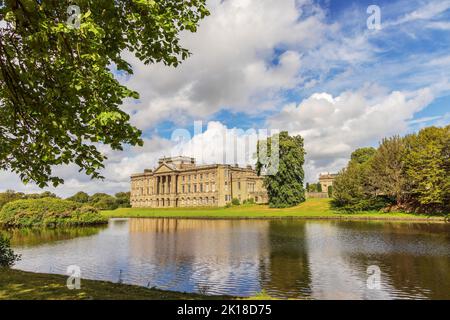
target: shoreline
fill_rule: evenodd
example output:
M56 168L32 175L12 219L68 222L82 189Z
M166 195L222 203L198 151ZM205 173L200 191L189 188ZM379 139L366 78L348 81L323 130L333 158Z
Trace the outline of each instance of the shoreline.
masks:
M178 292L127 284L114 283L108 281L81 279L81 288L77 290L69 290L66 285L69 276L56 274L39 273L24 271L17 269L10 269L0 268L0 300L227 300L250 299L270 299L270 296L239 297L222 295L211 295L195 293Z
M256 217L240 216L231 217L223 216L214 217L208 216L168 216L160 215L162 216L155 215L149 216L144 215L140 216L119 216L109 217L109 219L128 219L132 218L153 219L176 219L199 220L281 220L285 219L292 220L337 220L356 221L360 221L401 222L413 222L446 223L450 223L443 217L415 217L410 218L388 217L355 217L339 216L335 217L325 216L281 216L277 217L271 216L260 216Z
M223 220L238 219L244 220L267 219L275 220L284 219L314 220L365 221L417 222L440 223L448 223L448 217L431 215L396 212L385 213L373 211L346 214L332 210L330 206L330 199L309 199L296 207L279 209L277 208L270 208L266 205L245 205L235 206L228 208L208 207L174 208L121 208L114 210L105 210L100 213L107 218L145 218L198 219Z

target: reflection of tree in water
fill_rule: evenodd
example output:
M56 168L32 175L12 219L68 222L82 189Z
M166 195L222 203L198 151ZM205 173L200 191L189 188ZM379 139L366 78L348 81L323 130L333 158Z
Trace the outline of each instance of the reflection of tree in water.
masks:
M94 227L84 227L60 228L18 229L10 229L1 231L11 236L11 245L16 247L27 246L35 246L56 241L73 239L73 238L90 236L98 234L102 230L108 227L104 226L96 226Z
M399 298L406 297L411 297L435 299L450 299L450 248L449 244L450 228L449 224L403 223L372 223L370 229L381 232L371 234L367 241L373 241L373 247L367 242L365 252L353 252L348 259L352 265L359 266L379 265L382 273L382 283L392 287L392 295ZM357 230L362 227L356 222L349 223L340 223L340 227ZM383 246L383 255L373 249Z
M407 254L400 252L396 252L382 255L376 254L369 256L365 254L355 254L351 256L352 264L366 266L374 264L379 265L381 272L381 281L387 285L392 287L392 295L398 298L410 297L433 299L450 299L450 257L446 258L441 256L415 255Z
M261 288L273 296L277 296L277 293L284 297L297 298L307 296L311 293L310 283L311 277L308 262L305 233L305 221L271 221L269 224L269 245L270 257L269 261L262 262L261 273Z
M338 227L350 230L363 231L374 231L379 230L386 234L405 235L423 235L443 237L442 240L447 241L450 239L450 224L446 223L411 222L393 222L379 221L373 220L375 221L341 221L337 222Z

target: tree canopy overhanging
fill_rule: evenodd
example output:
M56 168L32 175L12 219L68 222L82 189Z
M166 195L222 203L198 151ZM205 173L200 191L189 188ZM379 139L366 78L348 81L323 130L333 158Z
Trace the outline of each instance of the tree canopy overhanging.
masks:
M129 51L146 64L159 62L175 67L191 53L180 44L179 34L183 31L195 32L201 19L209 14L204 0L181 1L177 0L81 0L75 1L53 0L0 0L0 47L0 169L18 173L23 182L33 181L43 188L50 182L55 186L63 182L62 178L52 175L53 166L74 163L91 178L100 178L105 158L97 148L96 143L108 144L113 150L122 150L124 144L142 145L141 132L129 123L130 116L119 108L125 98L139 98L137 93L120 84L114 76L115 70L132 74L132 68L122 55L123 50ZM80 7L80 14L75 17L80 23L74 27L71 5Z

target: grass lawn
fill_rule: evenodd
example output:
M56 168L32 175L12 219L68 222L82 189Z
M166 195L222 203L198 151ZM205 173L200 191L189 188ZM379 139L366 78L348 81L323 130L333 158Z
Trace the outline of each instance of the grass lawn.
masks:
M105 217L112 218L138 217L161 218L246 218L293 218L338 219L361 220L423 220L444 221L444 217L432 217L424 215L400 213L367 212L351 214L344 214L333 211L330 207L330 199L309 199L296 207L280 209L269 208L267 205L248 205L234 206L230 208L203 207L195 208L121 208L114 210L101 211Z
M86 280L81 279L81 290L69 290L66 286L67 276L50 274L43 274L27 272L11 269L0 268L0 300L83 300L87 299L100 300L193 300L216 299L224 300L238 298L225 296L210 296L197 294L173 292L154 289L150 289L142 287L101 281ZM254 299L259 299L261 296L255 296Z

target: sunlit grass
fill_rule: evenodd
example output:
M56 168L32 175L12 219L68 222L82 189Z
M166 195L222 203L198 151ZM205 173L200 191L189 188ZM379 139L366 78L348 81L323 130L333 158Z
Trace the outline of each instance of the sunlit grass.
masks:
M317 218L328 219L332 218L339 219L351 219L410 220L442 220L445 218L439 217L430 217L423 215L418 215L396 212L386 213L375 211L371 211L359 213L346 214L332 210L330 203L330 199L310 199L295 207L282 209L270 208L266 205L245 205L235 206L228 208L205 207L187 208L121 208L114 210L103 211L102 214L106 217L110 218L127 217L136 217L199 218Z
M88 299L99 300L189 300L216 299L235 299L237 298L226 296L215 296L167 291L157 289L100 281L87 280L81 279L81 290L69 290L66 285L67 276L50 274L45 274L26 272L17 270L0 268L0 300L84 300Z
M89 280L81 279L81 288L78 290L69 290L66 285L67 277L63 275L34 273L11 269L0 268L0 300L207 300L239 300L243 299L258 300L269 300L274 299L264 291L249 297L237 297L222 295L213 295L168 291L151 288L101 281Z

